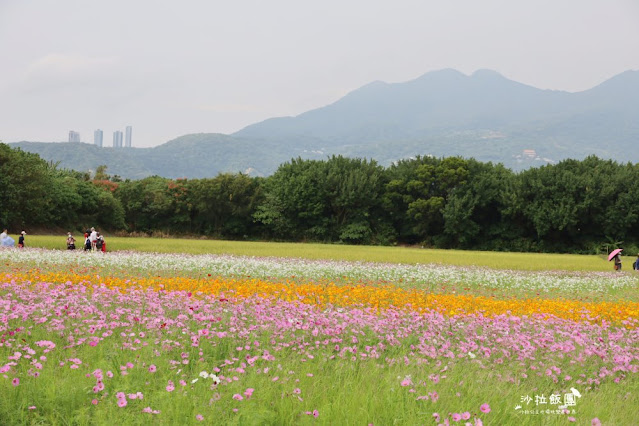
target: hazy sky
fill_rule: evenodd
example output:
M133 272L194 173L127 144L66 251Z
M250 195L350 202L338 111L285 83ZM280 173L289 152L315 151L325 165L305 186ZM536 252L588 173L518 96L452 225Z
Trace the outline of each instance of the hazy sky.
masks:
M154 146L188 133L211 132L232 133L249 124L276 116L295 115L334 102L345 94L372 81L403 82L437 69L454 68L468 74L482 68L492 69L514 80L540 88L573 91L586 90L627 69L639 69L639 0L393 0L268 0L194 0L174 1L152 0L0 0L0 141L67 141L69 129L79 131L83 141L93 143L93 130L103 129L105 146L112 146L112 132L133 125L133 146Z

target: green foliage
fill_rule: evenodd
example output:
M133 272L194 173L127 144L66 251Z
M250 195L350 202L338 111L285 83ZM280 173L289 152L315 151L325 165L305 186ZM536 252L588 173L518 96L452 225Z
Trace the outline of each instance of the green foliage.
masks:
M420 157L400 161L385 169L372 160L334 156L322 161L297 158L283 164L269 178L255 178L242 173L223 173L213 178L175 180L157 176L125 181L106 173L106 166L99 166L92 181L90 174L60 169L32 154L0 144L0 226L16 229L29 227L78 229L93 225L105 229L149 233L201 235L233 239L333 242L347 244L418 244L444 248L595 253L626 245L627 249L639 246L639 166L590 157L582 161L572 160L515 173L500 164L484 163L473 159Z
M255 219L264 225L269 235L287 238L317 241L338 241L356 243L370 243L384 227L384 215L381 209L384 183L384 171L376 162L359 159L350 159L339 156L334 156L325 161L294 159L282 165L265 183L265 200L254 215Z
M400 238L404 238L411 242L428 241L433 237L442 233L444 226L443 211L448 199L457 188L464 185L468 177L468 161L457 157L438 159L431 157L418 157L413 160L403 160L389 169L390 180L385 198L385 205L396 204L396 208L392 210L396 225L400 227Z
M639 190L636 183L639 178L639 169L631 164L623 165L591 156L580 162L575 160L566 160L554 166L547 166L522 172L519 176L520 183L519 196L516 207L538 240L551 250L558 250L560 246L574 250L583 250L592 242L604 242L608 237L618 241L630 238L634 241L639 237L637 231L639 208L636 203Z
M48 164L36 155L17 149L11 149L5 144L0 143L0 188L3 188L0 192L0 221L9 228L21 228L28 224L46 224L48 211L47 206L48 195L47 190L50 185L50 177L48 171Z
M442 213L445 222L444 233L449 245L467 248L472 247L481 247L485 249L499 249L498 242L505 240L513 240L520 236L519 228L515 226L509 214L512 200L515 196L514 180L515 174L501 165L496 165L469 160L467 184L458 187L451 195Z
M252 220L256 207L261 202L261 185L260 181L243 174L234 174L224 173L212 179L201 179L188 181L186 185L187 193L187 201L191 215L191 230L197 233L226 237L242 237L253 233L255 227Z
M5 227L16 229L32 227L81 227L91 224L115 230L124 228L124 212L118 200L110 193L90 182L86 174L58 169L56 164L46 162L37 155L10 148L5 144L0 144L0 184L3 189L0 193L0 221Z

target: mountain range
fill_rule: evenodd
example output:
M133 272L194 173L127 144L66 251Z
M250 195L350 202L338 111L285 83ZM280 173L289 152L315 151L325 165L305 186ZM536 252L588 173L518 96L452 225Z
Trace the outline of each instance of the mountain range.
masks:
M192 134L183 136L153 148L99 148L91 144L20 142L10 144L58 163L61 167L84 171L93 170L103 163L108 166L108 173L134 179L152 175L193 178L212 177L221 172L238 172L265 176L274 172L279 165L295 157L324 159L333 154L374 159L386 166L397 160L421 155L473 157L481 161L499 162L515 170L556 162L567 158L582 159L591 154L624 162L639 162L639 71L626 71L588 90L574 93L540 89L510 80L493 71L482 69L468 76L451 68L427 73L414 80L401 83L373 82L351 92L332 104L291 117L272 118L248 126L233 134Z

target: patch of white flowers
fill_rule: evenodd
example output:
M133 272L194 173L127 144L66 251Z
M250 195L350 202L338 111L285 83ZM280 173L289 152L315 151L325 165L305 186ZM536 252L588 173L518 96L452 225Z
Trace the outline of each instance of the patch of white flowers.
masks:
M323 279L342 281L346 276L351 281L365 281L386 282L401 286L425 288L436 285L460 285L504 289L517 289L541 291L562 290L568 295L570 291L607 292L611 290L636 287L639 283L639 274L621 274L614 272L544 271L540 272L520 271L432 264L418 265L320 260L312 260L293 258L259 257L223 255L197 255L130 252L88 253L81 251L69 251L30 249L0 249L0 262L6 263L31 264L35 266L43 266L52 264L104 268L108 270L125 270L129 273L169 272L200 276L206 275L232 277L252 277L264 279L284 279L291 278L313 280Z

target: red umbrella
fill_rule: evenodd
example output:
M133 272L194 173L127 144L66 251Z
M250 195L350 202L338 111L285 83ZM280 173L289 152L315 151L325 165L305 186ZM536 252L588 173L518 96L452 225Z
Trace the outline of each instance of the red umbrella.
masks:
M616 255L620 253L623 249L615 249L610 253L608 257L608 261L611 261Z

